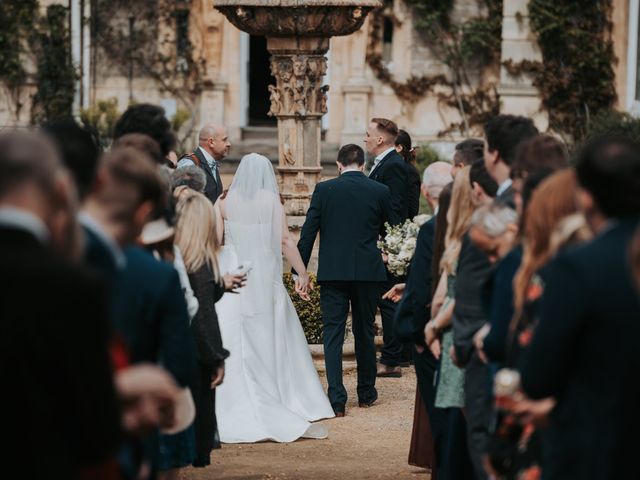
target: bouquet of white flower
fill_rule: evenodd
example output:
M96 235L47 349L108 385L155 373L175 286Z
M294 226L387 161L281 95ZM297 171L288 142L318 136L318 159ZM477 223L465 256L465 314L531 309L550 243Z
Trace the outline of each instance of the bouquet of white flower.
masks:
M385 238L378 241L378 247L387 258L387 266L390 272L397 276L403 276L407 274L408 268L415 252L417 238L420 227L430 219L430 215L423 214L415 217L411 220L406 220L404 224L400 225L392 226L387 223L385 224L386 234Z

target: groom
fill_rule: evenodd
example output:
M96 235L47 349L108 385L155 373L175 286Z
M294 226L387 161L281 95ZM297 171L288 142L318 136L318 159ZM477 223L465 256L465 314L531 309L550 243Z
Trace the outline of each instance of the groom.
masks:
M328 395L336 416L344 417L347 393L342 380L342 353L346 323L350 304L352 311L352 325L356 348L357 372L357 392L360 407L370 407L379 397L375 388L376 372L376 361L374 341L374 320L376 308L386 279L386 272L380 251L377 247L378 235L386 221L396 225L400 220L392 209L390 191L388 187L368 178L363 174L364 152L359 146L351 144L340 148L337 161L340 177L317 184L314 191L298 245L304 264L308 264L318 231L320 231L319 264L317 278L321 288L321 307L322 311L325 361L329 388Z

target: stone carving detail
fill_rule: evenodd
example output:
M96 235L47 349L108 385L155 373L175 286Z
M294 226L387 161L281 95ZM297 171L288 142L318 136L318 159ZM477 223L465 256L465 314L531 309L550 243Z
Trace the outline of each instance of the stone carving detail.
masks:
M271 105L269 115L283 117L297 116L295 117L320 116L327 112L327 97L328 85L322 86L322 81L327 69L327 59L322 55L298 54L300 55L273 55L271 63L271 71L277 82L276 86L269 86Z

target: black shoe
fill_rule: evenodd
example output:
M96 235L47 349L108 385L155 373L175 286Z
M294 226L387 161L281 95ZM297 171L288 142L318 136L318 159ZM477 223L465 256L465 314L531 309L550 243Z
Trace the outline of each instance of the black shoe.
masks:
M359 407L362 408L368 408L372 406L376 402L378 398L378 394L376 393L373 399L366 401L359 400Z
M345 405L340 403L333 403L332 406L334 413L336 417L344 417L345 415Z

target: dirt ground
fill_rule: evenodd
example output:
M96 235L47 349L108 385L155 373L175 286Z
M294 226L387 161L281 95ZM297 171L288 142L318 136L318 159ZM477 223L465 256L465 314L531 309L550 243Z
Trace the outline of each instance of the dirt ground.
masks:
M408 465L407 460L411 433L416 380L413 368L405 368L401 379L378 379L377 384L379 399L373 407L366 409L357 408L355 372L345 373L345 382L349 395L346 417L324 421L329 429L329 438L324 440L302 440L289 444L265 443L237 445L224 445L221 450L214 451L211 466L205 469L189 469L182 471L181 480L201 480L210 479L237 480L280 479L284 480L307 479L337 480L348 479L396 479L430 480L426 470Z

